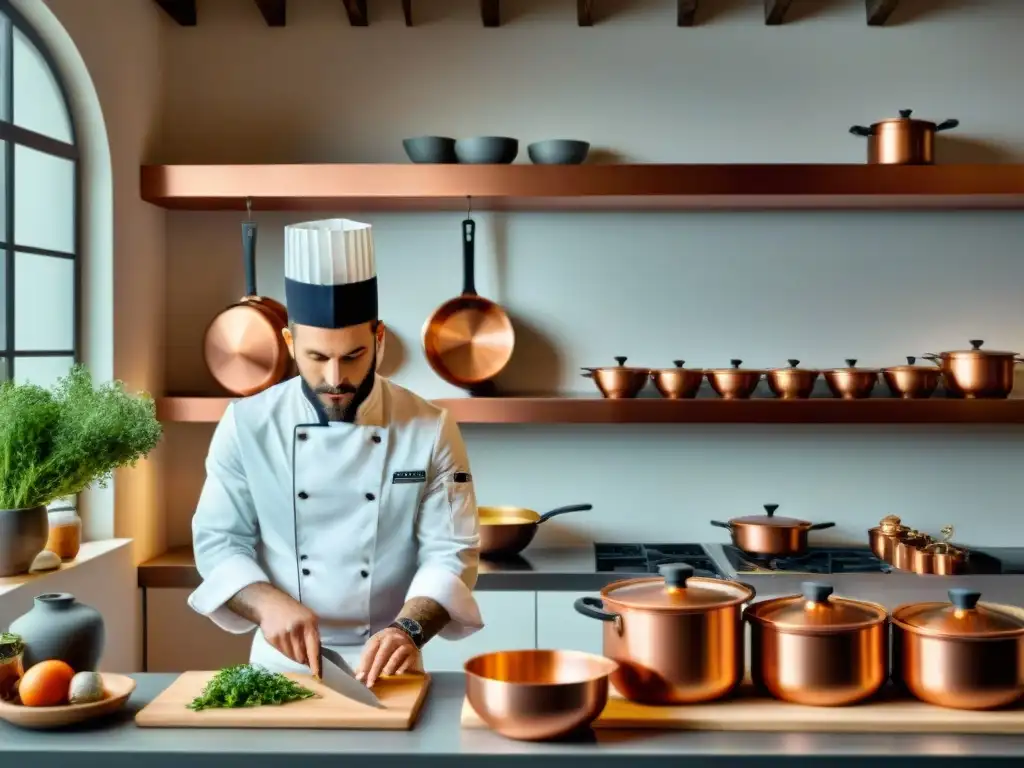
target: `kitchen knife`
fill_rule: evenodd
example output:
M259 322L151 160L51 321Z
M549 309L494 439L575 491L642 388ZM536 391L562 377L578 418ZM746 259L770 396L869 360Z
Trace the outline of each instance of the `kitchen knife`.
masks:
M357 702L376 708L385 708L376 695L366 686L355 678L353 670L339 653L327 647L321 646L321 681L332 690Z

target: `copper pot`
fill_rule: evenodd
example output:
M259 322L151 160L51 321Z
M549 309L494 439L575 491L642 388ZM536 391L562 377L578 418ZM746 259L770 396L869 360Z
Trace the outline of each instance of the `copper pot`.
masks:
M593 379L602 395L609 399L623 399L634 398L643 389L650 375L649 369L626 367L627 358L623 356L613 358L619 363L616 367L593 368L584 367L583 377Z
M927 359L936 362L941 370L944 384L949 394L970 399L1006 399L1013 390L1015 365L1024 361L1016 352L982 350L983 340L970 340L972 349L923 355Z
M747 399L752 395L765 372L761 370L749 369L741 369L742 360L732 358L730 362L732 367L728 369L720 369L708 370L706 374L709 382L716 393L724 399Z
M894 550L892 565L900 570L912 571L914 554L919 549L931 543L931 539L927 535L912 529L905 534L896 544Z
M651 371L651 378L660 394L667 399L687 399L695 397L703 381L704 373L702 369L689 369L683 368L685 360L673 360L674 368Z
M921 575L955 575L962 572L967 556L966 551L954 546L950 542L954 532L953 526L947 525L941 529L942 541L929 540L919 544L911 553L911 569L915 573Z
M879 525L869 530L869 541L872 552L884 562L893 564L894 560L896 547L899 542L911 529L907 526L902 525L900 517L893 515L889 515L882 519Z
M889 649L888 612L882 605L832 597L833 587L829 584L806 582L802 584L802 594L757 602L747 607L744 616L751 626L751 676L755 685L766 690L775 698L798 704L817 706L841 706L860 702L875 694L889 677Z
M788 359L789 367L769 370L767 376L769 387L774 394L781 399L804 399L810 397L820 373L816 370L802 369L798 368L800 361L795 359Z
M980 710L992 709L1013 704L1024 694L1024 613L1018 608L979 603L981 593L970 589L956 588L948 590L949 602L906 604L892 611L893 632L894 678L919 699L931 704L957 709Z
M576 651L530 650L495 651L474 657L465 663L467 701L479 717L493 730L509 738L525 740L541 740L562 737L587 726L600 715L607 703L609 675L618 667L613 661L599 656Z
M849 131L854 135L868 138L868 164L929 165L935 163L935 153L934 146L936 133L958 127L959 121L955 119L947 119L938 124L928 121L911 118L912 110L899 110L900 117L884 120L873 124L869 127L859 126L852 126Z
M806 551L808 544L808 535L810 531L830 528L835 526L834 522L812 524L805 520L774 516L779 504L764 504L765 514L733 518L726 522L712 520L711 525L731 531L734 545L748 554L781 557L800 555Z
M856 367L857 359L847 359L846 362L848 367L824 371L824 376L827 383L834 396L844 399L861 399L870 397L878 379L878 370Z
M530 509L505 506L478 506L478 513L480 528L480 555L487 557L508 557L518 554L531 543L540 525L553 517L572 512L592 510L592 504L577 504L554 509L542 514Z
M673 564L660 567L662 576L632 579L613 583L602 589L600 598L580 597L573 606L578 613L604 622L603 654L620 665L612 675L612 683L625 698L640 703L661 705L697 703L716 699L734 691L744 677L744 648L742 622L742 604L754 598L754 588L738 582L693 576L694 568L684 564Z
M882 369L884 379L892 395L906 399L922 399L930 397L936 389L941 377L941 371L933 366L915 365L916 358L908 355L907 364Z

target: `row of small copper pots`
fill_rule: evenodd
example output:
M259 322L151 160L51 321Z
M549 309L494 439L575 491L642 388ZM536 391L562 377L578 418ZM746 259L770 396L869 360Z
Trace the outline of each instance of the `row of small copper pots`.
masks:
M900 570L910 571L920 575L956 575L965 571L968 555L966 550L948 543L953 534L952 526L945 526L942 531L944 540L938 541L931 537L904 525L898 516L891 515L882 519L879 525L868 530L869 545L876 557Z
M808 549L808 532L835 527L835 522L818 523L814 524L803 519L775 516L779 504L764 504L765 514L732 518L727 522L711 521L711 525L729 530L732 535L733 545L747 553L760 556L785 557L801 555Z
M575 601L575 611L603 622L603 654L619 666L610 672L611 682L627 700L654 705L690 704L718 699L736 691L744 676L744 619L751 625L751 675L753 683L780 700L815 706L839 706L862 702L876 693L890 677L890 621L894 627L892 679L918 699L939 706L963 709L989 709L1013 703L1024 695L1024 611L1007 606L979 605L980 593L963 589L950 589L948 603L906 604L889 613L882 605L832 596L832 585L806 582L800 595L764 600L741 607L754 598L754 588L741 582L695 577L692 566L675 564L661 567L662 576L632 579L607 585L599 598L583 597Z

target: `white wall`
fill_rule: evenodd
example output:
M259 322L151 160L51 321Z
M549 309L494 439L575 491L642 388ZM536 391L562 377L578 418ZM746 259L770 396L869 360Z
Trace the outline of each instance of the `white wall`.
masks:
M905 0L888 28L868 29L861 0L793 4L793 23L766 29L761 0L702 2L700 27L677 29L672 0L597 3L615 16L591 29L576 28L573 3L505 2L508 26L481 29L476 2L416 3L417 28L404 28L398 3L370 3L371 26L353 30L335 0L291 3L287 28L267 29L249 0L201 2L198 28L166 27L165 123L159 156L163 162L404 162L400 139L419 134L577 137L640 162L863 162L865 145L846 130L912 108L923 118L961 118L962 128L943 137L940 161L1024 162L1024 83L1019 76L1024 4L1014 0L935 3ZM1021 213L480 214L479 288L515 314L520 346L505 385L517 390L589 392L577 369L625 354L638 365L659 366L681 357L698 366L726 365L732 356L766 367L796 356L811 366L839 365L847 356L878 366L984 337L990 346L1024 350L1024 265L1019 254L1024 228ZM865 529L890 512L932 529L952 522L960 539L978 544L1021 543L1016 472L1024 461L1024 438L1016 429L690 426L574 427L465 427L481 501L540 508L590 500L596 510L544 526L537 544L598 539L719 540L707 519L757 512L761 503L776 502L790 515L840 522L830 538L862 541ZM200 355L204 324L241 289L238 214L178 213L167 216L167 388L172 392L213 390ZM457 214L374 215L384 314L407 353L395 380L429 397L459 395L431 374L418 350L419 329L432 308L461 289ZM173 425L166 444L169 543L186 544L211 426ZM261 214L259 266L262 291L282 299L281 227L306 215Z

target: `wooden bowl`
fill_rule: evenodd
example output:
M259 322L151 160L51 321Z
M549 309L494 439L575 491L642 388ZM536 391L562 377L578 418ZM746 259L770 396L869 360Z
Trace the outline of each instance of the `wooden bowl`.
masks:
M12 702L0 701L0 718L16 726L29 729L54 729L80 723L110 714L121 708L127 701L136 687L136 682L133 678L119 674L103 673L101 676L107 697L101 701L85 704L55 706L51 707L29 707Z

